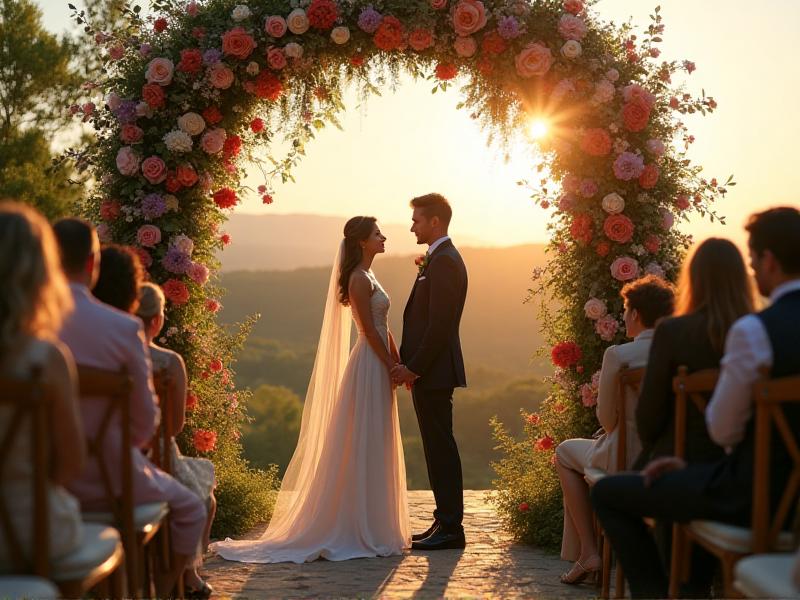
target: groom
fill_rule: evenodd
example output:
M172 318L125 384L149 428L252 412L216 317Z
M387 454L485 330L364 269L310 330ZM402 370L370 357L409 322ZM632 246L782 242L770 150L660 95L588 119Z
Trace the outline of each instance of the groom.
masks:
M432 193L411 200L413 210L411 231L416 235L418 244L426 244L430 247L419 267L419 273L404 311L402 340L400 354L403 363L392 371L394 382L410 386L419 424L430 484L435 498L434 522L425 533L413 535L412 548L423 550L465 548L465 540L463 526L463 486L461 464L452 424L452 400L454 388L467 386L459 335L459 326L467 291L467 273L463 260L447 234L452 212L450 205L443 195Z

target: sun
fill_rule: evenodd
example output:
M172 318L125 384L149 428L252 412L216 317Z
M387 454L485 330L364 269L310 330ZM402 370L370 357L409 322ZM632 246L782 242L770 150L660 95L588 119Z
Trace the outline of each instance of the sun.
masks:
M546 120L539 118L535 118L530 121L528 127L528 132L531 138L535 140L539 140L545 137L549 131L549 124Z

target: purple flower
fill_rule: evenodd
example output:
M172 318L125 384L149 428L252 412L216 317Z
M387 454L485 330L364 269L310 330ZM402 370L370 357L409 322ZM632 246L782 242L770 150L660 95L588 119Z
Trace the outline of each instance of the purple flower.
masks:
M142 43L139 48L139 52L142 57L147 57L150 53L152 49L151 45L146 43Z
M144 197L141 203L141 209L145 219L150 220L162 216L166 211L166 202L160 194L152 193Z
M500 36L507 40L513 39L519 36L521 34L519 23L514 16L505 16L500 19L498 23L498 32Z
M137 112L136 108L137 104L136 101L130 100L123 100L120 104L114 112L114 113L121 124L127 124L135 122L137 117Z
M220 50L213 48L206 50L203 54L203 61L205 65L209 66L214 64L219 63L222 58L222 53Z
M627 181L638 178L644 169L644 161L642 157L630 152L622 152L615 161L613 166L613 170L616 177L621 180Z
M371 6L367 6L360 14L358 21L358 26L365 32L371 34L375 32L383 18L384 17Z
M585 198L591 198L595 196L599 190L598 185L593 179L585 179L581 182L580 189L580 194Z
M162 259L161 264L169 272L177 274L184 274L191 267L192 262L188 254L183 253L175 247L171 247Z

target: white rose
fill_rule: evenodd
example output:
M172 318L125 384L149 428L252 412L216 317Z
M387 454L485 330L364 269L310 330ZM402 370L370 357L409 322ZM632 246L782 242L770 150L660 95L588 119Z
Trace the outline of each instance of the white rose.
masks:
M199 135L205 128L206 124L202 116L193 112L188 112L178 118L177 122L180 129L191 136Z
M251 61L247 66L246 70L249 75L253 75L253 76L258 74L260 70L260 66L255 61Z
M305 11L300 8L296 8L288 15L287 20L288 29L294 34L300 35L306 32L309 28L309 21Z
M591 298L585 303L584 308L585 315L590 319L597 320L607 315L607 309L606 305L603 301L596 298Z
M185 153L191 151L193 144L192 139L189 134L181 130L173 130L166 134L163 138L164 143L169 151L175 153Z
M294 42L290 42L284 47L284 51L287 57L295 59L298 59L302 57L304 52L303 47L299 44Z
M136 113L138 117L152 118L153 114L153 110L151 106L145 102L139 102L136 107Z
M251 16L251 12L249 8L245 5L237 5L233 10L231 16L234 21L239 22L244 20Z
M194 243L187 235L181 234L172 239L171 245L183 253L191 256L194 248Z
M350 33L349 29L345 26L339 26L334 28L331 32L331 38L335 43L340 45L344 44L348 42L350 38Z
M575 40L569 40L561 47L561 52L564 57L568 59L574 59L580 56L582 52L582 48L580 43Z
M618 193L610 193L603 198L602 205L603 210L610 214L619 214L625 209L625 201Z

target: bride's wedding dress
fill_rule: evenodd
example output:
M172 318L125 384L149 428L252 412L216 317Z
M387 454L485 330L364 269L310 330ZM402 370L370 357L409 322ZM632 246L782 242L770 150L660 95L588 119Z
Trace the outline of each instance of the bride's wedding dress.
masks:
M334 561L401 554L410 544L405 468L395 394L388 371L361 331L348 357L351 324L350 310L338 304L336 294L338 271L336 266L331 277L322 334L304 410L298 446L287 470L269 527L260 539L217 542L211 548L226 560L259 563L286 562L300 563L322 558ZM389 297L371 272L366 272L372 284L371 311L375 326L386 343L388 336Z

